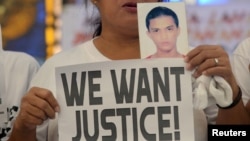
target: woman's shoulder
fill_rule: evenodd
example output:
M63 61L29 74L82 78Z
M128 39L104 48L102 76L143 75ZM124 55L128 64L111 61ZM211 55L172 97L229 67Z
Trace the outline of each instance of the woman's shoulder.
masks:
M25 66L26 68L26 65L31 66L35 66L33 67L38 68L39 66L39 64L36 59L32 56L24 52L12 51L5 51L3 52L5 63L9 66L15 65L15 66L19 65L24 67Z

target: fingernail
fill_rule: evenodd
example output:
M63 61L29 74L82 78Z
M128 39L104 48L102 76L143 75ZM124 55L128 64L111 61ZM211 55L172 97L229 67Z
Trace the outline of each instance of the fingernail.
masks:
M58 105L55 109L56 112L60 112L60 109Z
M186 65L186 69L189 70L191 69L191 65L187 63Z
M195 71L193 74L194 77L197 78L198 78L200 74L199 74Z
M203 71L202 73L203 75L207 75L207 71Z
M184 61L187 62L188 61L188 57L186 56L184 56Z

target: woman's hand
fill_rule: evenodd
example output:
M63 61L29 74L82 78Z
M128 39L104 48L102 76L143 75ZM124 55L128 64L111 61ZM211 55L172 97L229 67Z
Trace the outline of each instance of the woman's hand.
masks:
M34 87L29 90L29 92L22 98L19 115L17 117L15 123L15 128L20 129L35 130L37 125L41 125L43 122L49 118L51 119L55 118L56 111L57 112L59 112L59 106L55 98L52 93L48 90L42 88Z
M207 76L211 76L215 75L220 76L226 80L228 82L232 89L234 94L237 95L239 91L238 84L237 86L236 80L233 74L233 72L231 68L230 61L229 57L227 53L221 46L213 45L200 45L189 52L185 57L185 61L187 64L186 68L189 70L194 70L193 76L196 78L203 74Z

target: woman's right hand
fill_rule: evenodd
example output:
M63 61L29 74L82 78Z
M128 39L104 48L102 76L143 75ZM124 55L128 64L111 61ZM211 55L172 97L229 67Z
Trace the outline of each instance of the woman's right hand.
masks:
M59 105L57 101L53 95L51 91L48 90L43 88L33 87L28 92L22 99L21 102L20 110L15 122L15 127L18 131L18 129L22 130L27 129L27 131L36 129L36 125L40 125L46 120L55 118L56 114L56 112L59 112Z

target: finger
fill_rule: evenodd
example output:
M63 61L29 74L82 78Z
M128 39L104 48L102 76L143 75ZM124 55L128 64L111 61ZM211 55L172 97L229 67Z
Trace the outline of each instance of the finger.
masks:
M47 119L48 118L47 114L42 110L44 109L36 108L38 107L32 105L29 103L24 103L21 108L23 109L22 111L28 115L26 116L31 116L38 119L43 121Z
M201 45L199 46L198 46L187 53L186 56L187 57L186 60L187 61L193 60L191 59L193 58L205 50L216 50L217 46L205 45Z
M24 125L31 127L29 126L34 126L41 125L43 122L45 120L37 116L35 116L30 112L27 110L23 110L19 112L21 113L19 114L17 119L21 119L22 123L26 124Z
M51 92L45 89L39 88L32 88L30 91L30 95L31 95L27 101L29 101L30 105L31 105L39 109L45 113L45 115L49 117L50 118L54 118L55 116L56 108L51 105L53 105L52 101L53 102L57 104L57 102Z
M199 77L197 76L202 74L211 75L218 75L222 73L220 73L223 69L223 67L227 67L226 68L228 67L223 64L226 64L223 58L216 58L218 62L216 64L216 62L215 58L211 59L207 59L196 68L194 75L195 77ZM221 69L216 69L219 67ZM208 70L211 69L213 70ZM224 71L223 73L225 73Z
M216 50L200 50L200 52L194 56L188 56L189 60L188 62L187 60L187 69L191 70L199 66L204 62L208 60L206 59L212 59L217 58L218 55L217 54L216 56L217 52Z
M228 78L226 77L231 76L231 71L226 67L216 66L218 67L214 67L208 68L204 71L201 73L208 76L220 76L224 78Z
M39 119L44 120L48 118L54 118L55 116L55 112L49 104L44 100L39 97L34 96L30 95L26 95L28 96L23 97L22 102L21 109L26 112L26 113Z
M46 100L54 110L55 112L59 112L59 105L57 101L53 95L52 92L45 89L41 89L41 92L40 93L36 93L38 97L39 97Z
M210 59L212 59L214 60L216 58L228 58L228 56L224 49L219 46L199 46L198 48L193 50L189 53L185 59L185 60L187 64L186 68L189 70L191 70L195 68L200 67L201 64L202 66L202 63L207 62L207 61L209 58L213 65L214 64L216 63ZM210 67L212 65L210 65L206 67Z
M22 103L21 106L20 111L16 119L15 124L19 126L19 127L23 127L23 125L26 129L30 130L35 129L37 125L41 125L43 122L45 120L38 115L40 114L34 115L34 113L37 113L37 110L34 110L32 106L26 106L30 104L26 103Z
M206 66L206 68L213 67L215 66L215 64L213 54L216 52L214 51L210 51L208 52L201 52L190 60L191 61L187 62L187 68L188 70L192 70L198 68L205 68L204 66Z

